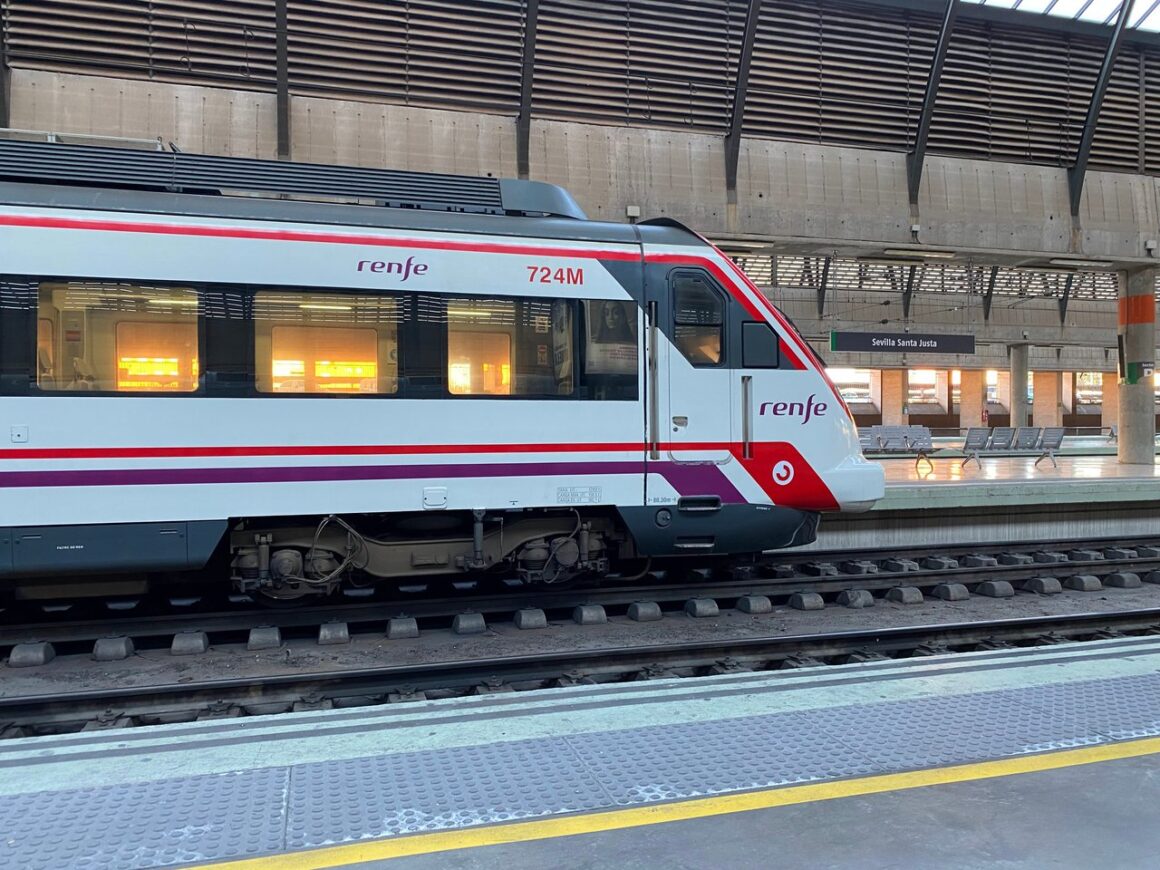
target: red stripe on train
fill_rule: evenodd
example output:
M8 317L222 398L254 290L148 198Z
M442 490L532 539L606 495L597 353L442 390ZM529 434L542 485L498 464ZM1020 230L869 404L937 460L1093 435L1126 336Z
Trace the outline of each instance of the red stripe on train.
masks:
M261 229L257 228L167 224L40 216L0 215L0 226L16 226L42 228L232 238L415 248L485 253L518 254L632 261L641 259L638 251L589 248L575 248L510 244L494 242L466 242L451 240L400 238L372 235L311 231Z
M337 455L360 456L487 454L643 452L649 446L643 442L601 443L522 444L394 445L210 446L56 448L0 448L0 459L105 459L279 456L308 456ZM662 443L661 450L678 449L684 451L729 451L740 445L730 442Z

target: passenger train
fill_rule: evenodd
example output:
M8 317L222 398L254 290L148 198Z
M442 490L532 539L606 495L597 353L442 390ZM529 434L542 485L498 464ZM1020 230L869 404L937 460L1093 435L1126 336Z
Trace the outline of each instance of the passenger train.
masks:
M150 582L214 571L239 592L289 599L332 593L346 585L492 573L537 584L613 574L688 556L736 556L809 543L824 512L865 510L883 495L883 470L861 456L854 421L811 348L725 254L671 219L625 224L588 221L568 194L554 185L67 145L0 141L0 433L0 586L25 597L141 590Z

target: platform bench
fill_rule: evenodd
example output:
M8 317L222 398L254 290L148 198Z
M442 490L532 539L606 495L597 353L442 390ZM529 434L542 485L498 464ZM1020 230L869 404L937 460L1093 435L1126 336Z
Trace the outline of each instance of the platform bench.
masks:
M1061 427L1049 427L1042 429L1035 427L997 427L993 429L982 427L969 428L962 449L967 454L960 467L964 467L972 460L981 466L980 455L986 453L997 454L1039 453L1034 465L1038 466L1041 461L1048 459L1058 468L1055 453L1062 445L1065 429Z
M913 454L916 458L916 467L923 462L932 465L929 454L933 449L932 435L928 427L919 425L878 425L870 427L867 433L873 449L889 454L894 453Z

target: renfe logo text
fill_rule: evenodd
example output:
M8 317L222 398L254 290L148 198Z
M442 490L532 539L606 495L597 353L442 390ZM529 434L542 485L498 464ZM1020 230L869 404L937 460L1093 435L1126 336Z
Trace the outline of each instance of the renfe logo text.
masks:
M413 275L424 275L428 270L430 265L423 263L415 263L413 254L403 262L391 261L381 261L359 260L356 271L362 272L366 271L374 273L398 274L401 281L405 281Z
M815 402L816 394L811 394L806 402L765 402L760 405L759 415L802 417L802 426L813 417L825 415L828 405L824 402Z

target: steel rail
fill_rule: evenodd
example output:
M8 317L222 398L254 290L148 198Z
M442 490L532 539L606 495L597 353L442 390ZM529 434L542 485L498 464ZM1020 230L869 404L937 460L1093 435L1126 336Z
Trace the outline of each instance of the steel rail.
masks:
M624 607L642 600L679 606L689 598L735 599L747 595L765 595L783 602L796 592L813 592L829 597L854 588L878 593L900 585L929 589L947 582L973 586L988 580L1005 580L1014 584L1052 574L1109 573L1120 570L1143 574L1160 571L1160 558L1138 558L1108 559L900 571L818 576L758 576L717 580L703 576L690 581L652 583L618 587L609 583L588 587L526 587L509 592L368 603L319 604L292 609L249 608L244 610L121 617L110 619L102 615L85 621L49 622L0 628L0 649L20 643L42 641L58 644L90 643L100 637L124 635L138 640L167 637L182 631L202 630L219 636L269 625L287 630L312 629L329 622L345 622L354 626L405 616L429 620L448 619L467 611L505 617L524 607L538 607L558 614L584 604L601 604L608 608ZM905 553L874 551L808 554L814 558L797 563L798 568L817 562L881 561L891 558L923 559L913 548ZM949 556L980 552L977 547L931 548L931 552ZM1059 548L1075 550L1111 547L1111 543L1069 542ZM1143 542L1120 539L1114 544L1128 548ZM757 573L769 563L753 566ZM1032 547L1035 552L1052 548Z
M988 621L855 630L819 635L790 635L716 639L691 643L627 646L436 663L386 665L342 671L223 678L199 683L106 688L48 694L0 697L0 729L16 727L46 727L112 720L121 722L182 712L286 705L305 699L376 703L396 693L406 697L417 692L468 690L478 686L540 688L555 681L615 682L649 672L675 676L728 662L736 669L770 669L791 657L835 657L866 651L882 655L910 651L925 646L958 647L990 642L1050 642L1099 634L1160 632L1160 607L1144 610L1027 617Z

